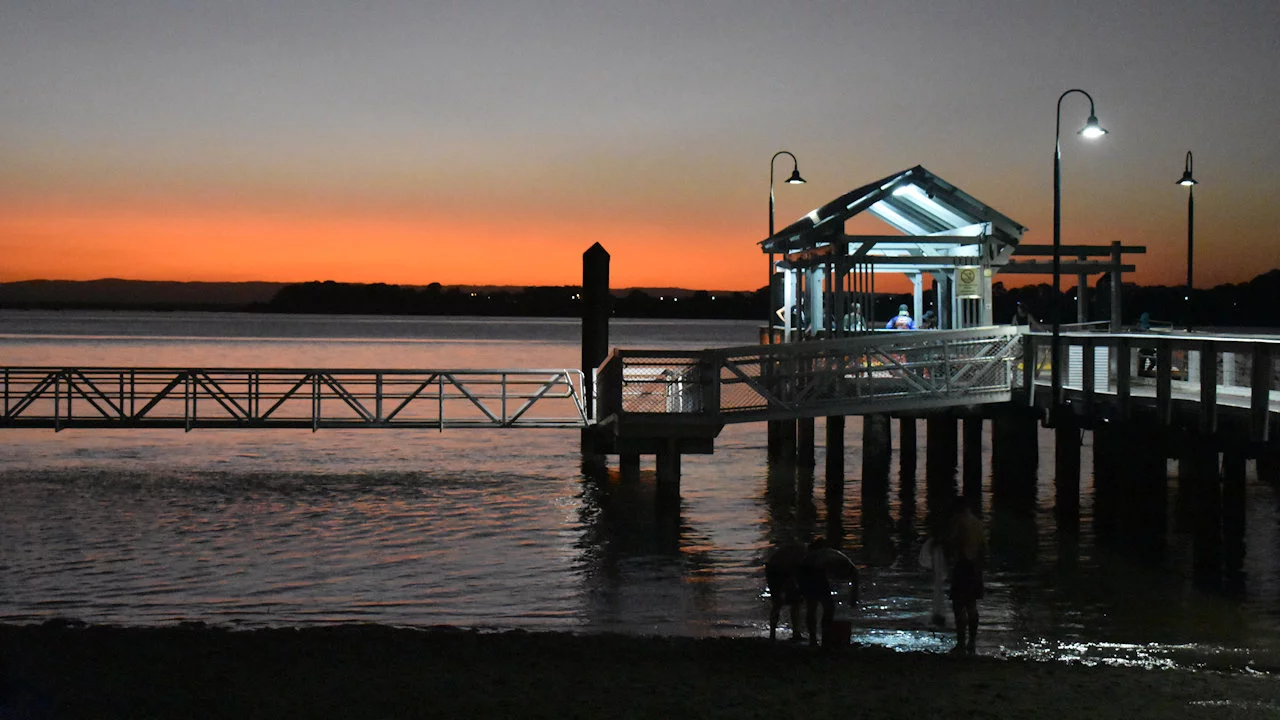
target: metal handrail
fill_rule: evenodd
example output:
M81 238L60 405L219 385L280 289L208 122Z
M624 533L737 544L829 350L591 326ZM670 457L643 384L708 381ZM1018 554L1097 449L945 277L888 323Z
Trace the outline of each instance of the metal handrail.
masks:
M1008 401L1019 378L1012 368L1020 353L1020 332L1016 327L1005 326L953 331L922 331L867 335L850 338L693 351L615 350L601 367L598 376L601 419L632 414L702 416L708 422L742 422L828 414L848 414Z
M117 427L246 428L275 427L330 428L378 427L455 428L498 427L580 428L587 425L582 372L575 369L351 369L49 367L0 367L0 394L4 398L0 427L103 428Z

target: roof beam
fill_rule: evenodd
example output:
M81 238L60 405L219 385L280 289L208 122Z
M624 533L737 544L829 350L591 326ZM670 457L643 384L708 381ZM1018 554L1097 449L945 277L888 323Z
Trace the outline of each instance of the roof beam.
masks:
M1060 273L1066 275L1092 274L1117 271L1124 272L1135 272L1136 265L1126 264L1115 265L1109 262L1085 261L1060 261ZM1051 262L1033 261L1012 261L1003 266L998 266L994 268L999 274L1053 274L1053 266Z
M1105 257L1113 255L1114 247L1110 245L1061 245L1059 251L1060 257ZM1051 257L1055 254L1052 245L1037 245L1019 244L1014 253L1014 257ZM1119 249L1121 253L1140 254L1146 254L1146 246L1127 246L1121 245Z

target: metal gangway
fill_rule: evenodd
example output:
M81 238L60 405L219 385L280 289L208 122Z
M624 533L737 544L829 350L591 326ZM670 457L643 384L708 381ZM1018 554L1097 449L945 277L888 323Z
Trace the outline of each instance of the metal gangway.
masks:
M850 338L691 351L614 350L596 374L598 419L603 423L617 422L620 426L639 421L712 425L806 417L903 411L1010 401L1021 380L1021 333L1017 327L1003 326L952 331L876 332Z
M206 368L0 367L1 427L72 428L288 428L578 428L646 417L673 426L702 426L714 435L724 423L1008 402L1020 381L1020 333L1016 327L990 327L958 331L884 332L850 338L690 351L615 350L595 374L595 406L589 407L582 371L573 369L417 370Z
M0 427L73 428L238 428L374 428L580 428L587 424L582 371L571 369L426 370L64 367L12 367L0 369L0 394L4 395Z

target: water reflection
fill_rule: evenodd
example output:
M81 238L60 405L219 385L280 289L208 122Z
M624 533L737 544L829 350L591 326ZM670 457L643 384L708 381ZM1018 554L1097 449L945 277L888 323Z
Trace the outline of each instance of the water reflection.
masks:
M699 619L716 616L716 590L710 579L713 573L709 539L683 522L683 503L664 501L653 473L646 470L634 478L596 464L584 464L581 501L577 516L582 533L575 546L579 553L575 562L582 579L583 622L595 630L676 634L707 634L714 624Z

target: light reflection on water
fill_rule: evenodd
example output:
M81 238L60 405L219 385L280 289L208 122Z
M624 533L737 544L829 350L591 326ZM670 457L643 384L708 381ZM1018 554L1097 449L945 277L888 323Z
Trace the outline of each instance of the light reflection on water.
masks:
M190 619L243 627L362 621L382 623L698 635L765 635L768 631L761 565L770 544L780 538L836 530L863 569L862 602L854 612L855 641L914 651L946 652L952 644L950 630L929 627L931 578L915 561L931 507L923 476L923 446L913 492L903 492L896 462L885 494L862 497L859 421L849 419L845 505L838 522L827 516L821 449L817 477L797 486L766 467L763 426L731 426L718 438L715 456L686 456L678 512L657 512L651 471L625 483L616 474L585 480L575 432L550 430L421 432L404 430L302 431L3 431L0 464L0 622L29 622L58 617L119 624L158 624ZM1059 534L1052 514L1052 437L1040 437L1039 506L1028 514L984 500L993 556L978 651L985 654L1092 663L1272 670L1280 666L1280 507L1275 487L1251 477L1244 593L1236 596L1196 589L1189 579L1190 538L1174 522L1163 561L1153 565L1096 542L1091 527L1092 493L1085 471L1080 535ZM0 313L0 349L5 364L462 367L571 366L577 363L577 325L570 321L376 321L315 317L299 324L271 317L262 336L219 337L240 320L163 316L160 328L137 316L82 319L60 313L54 326L66 336L30 337L39 315ZM755 325L640 323L614 328L630 347L750 343ZM466 331L484 335L484 342L443 342ZM293 338L300 327L320 338Z

